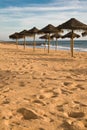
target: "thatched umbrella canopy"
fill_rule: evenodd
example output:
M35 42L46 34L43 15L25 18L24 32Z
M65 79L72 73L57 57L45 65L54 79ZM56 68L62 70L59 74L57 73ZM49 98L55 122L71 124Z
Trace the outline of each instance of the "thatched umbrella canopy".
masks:
M64 38L72 38L70 39L75 38L79 38L81 36L77 34L71 31L71 32L68 33L61 37Z
M58 42L57 38L58 39L62 37L59 33L54 33L56 34L51 35L51 38L56 38L55 46L55 50L57 50Z
M16 31L16 33L9 35L10 40L11 39L15 39L18 38L19 39L23 37L18 33Z
M25 50L26 43L25 39L27 35L27 30L24 30L19 33L24 39L24 48Z
M72 31L66 34L64 36L62 36L62 38L70 38L71 39L71 43L72 43L72 39L74 39L74 38L79 38L81 36L75 33ZM73 45L71 44L71 45Z
M81 22L74 18L71 18L71 19L64 23L58 26L59 29L64 29L77 30L86 30L87 29L87 25Z
M48 39L49 37L49 35L45 34L47 35L44 35L38 38L43 39Z
M83 32L82 34L83 38L85 36L87 36L87 30Z
M51 37L56 38L61 38L61 35L57 33L54 33L56 34L51 35Z
M35 51L36 41L35 43L35 39L36 33L37 35L39 31L40 30L35 27L34 27L26 32L28 33L26 34L32 35L34 39L33 40L33 51Z
M66 22L62 24L57 27L59 29L64 29L71 30L73 32L75 30L86 30L87 29L87 25L81 22L74 18L72 18ZM73 58L73 49L74 43L73 38L72 36L71 49L71 55Z
M39 32L44 33L49 35L48 42L48 52L49 54L50 42L50 34L55 33L59 32L58 31L58 29L54 26L50 24L49 23L46 27L42 28Z
M18 39L22 38L24 37L17 32L15 32L15 33L10 35L9 38L12 39L16 39L16 44L18 49Z

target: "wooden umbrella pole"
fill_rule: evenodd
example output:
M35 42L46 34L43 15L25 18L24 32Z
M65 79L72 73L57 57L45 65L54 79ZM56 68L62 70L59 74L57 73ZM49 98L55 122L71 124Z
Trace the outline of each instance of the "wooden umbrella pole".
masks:
M24 50L26 46L25 36L24 37Z
M49 54L50 44L50 35L49 33L48 44L48 52Z
M74 45L73 36L73 31L72 29L72 33L71 44L71 57L73 57L73 49Z
M35 45L36 47L35 39L35 35L34 33L34 37L33 46L33 51L35 51Z
M18 50L18 39L16 37L16 44Z
M46 48L46 41L48 40L45 40L44 47L44 52Z
M56 37L56 44L55 51L57 51L57 42L58 42Z

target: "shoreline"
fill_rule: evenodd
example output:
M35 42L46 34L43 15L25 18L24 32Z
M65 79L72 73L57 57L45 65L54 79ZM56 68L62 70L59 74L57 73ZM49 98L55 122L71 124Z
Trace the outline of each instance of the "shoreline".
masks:
M66 41L61 41L61 44L59 40L58 42L57 51L62 50L68 50L69 52L70 48L70 41L68 40L64 40ZM81 52L87 52L87 46L86 45L84 46L80 45L83 43L80 44L79 42L76 41L80 41L82 40L77 40L74 42L78 42L76 43L74 43L74 51ZM39 48L44 49L44 41L35 41L37 42L36 46L37 50ZM27 40L26 47L27 48L33 48L33 42L31 41L28 42ZM53 45L51 40L50 49L51 50L55 50L55 46L54 43L55 43L53 40ZM16 43L14 42L9 42L11 43L7 42L3 43L5 42L0 43L3 44L12 44L16 45ZM19 46L23 46L23 42L24 41L20 42L21 43L17 45ZM48 46L46 43L46 48L47 50ZM87 41L86 39L85 41ZM76 44L78 43L78 45ZM64 44L64 42L65 42L65 43ZM86 44L86 43L85 42L85 44ZM82 47L81 48L81 46L82 46Z
M12 44L12 43L0 43L1 46L4 46L5 45L8 49L10 47L15 49L20 49L21 51L28 51L31 50L33 54L33 46L28 46L26 45L25 50L23 45L18 45L17 47L16 43L14 43ZM57 49L56 51L55 48L54 49L50 47L50 53L48 53L48 45L47 48L45 48L45 51L44 51L44 47L43 48L40 46L38 47L37 45L35 49L37 53L40 49L42 54L43 53L44 54L44 52L48 54L52 53L53 51L54 53L58 53L58 50L59 52L67 52L67 53L71 53L71 50L69 49L62 50L62 49ZM87 51L79 51L79 50L74 49L74 53L87 53ZM10 46L8 47L8 46Z

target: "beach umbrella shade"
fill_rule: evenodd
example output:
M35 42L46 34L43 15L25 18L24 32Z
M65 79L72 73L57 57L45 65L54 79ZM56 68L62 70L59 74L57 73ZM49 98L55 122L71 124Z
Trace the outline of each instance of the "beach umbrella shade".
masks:
M26 46L26 40L25 39L27 35L28 37L27 30L24 30L19 33L22 37L23 39L24 37L24 50Z
M48 34L49 38L48 36L48 52L49 54L50 42L50 34L55 33L59 32L58 31L58 29L54 26L52 24L48 24L48 25L41 29L39 32L43 33Z
M49 35L45 34L47 35L44 35L38 38L43 39L48 39L49 37Z
M84 31L82 34L83 38L85 36L87 36L87 31Z
M57 50L58 42L57 38L58 39L62 37L59 33L54 33L56 34L51 35L51 38L56 38L55 46L55 50Z
M71 19L62 24L57 27L59 29L63 29L72 30L70 31L74 32L74 30L87 30L87 25L81 22L74 18L71 18ZM73 49L74 45L73 36L71 39L72 43L71 41L71 55L73 58Z
M22 37L18 32L14 32L16 33L9 35L9 38L12 39L16 39L16 44L18 49L18 39L22 38Z
M44 50L45 52L46 47L46 43L49 38L49 35L47 34L45 35L44 35L38 38L43 39L45 39ZM53 39L52 37L51 39Z
M72 38L70 39L75 38L79 38L81 36L77 34L71 31L71 32L68 33L61 37L64 38Z
M72 39L77 38L79 38L81 36L77 34L72 31L68 33L61 37L64 38L70 38L71 40L71 48L72 46Z
M35 43L35 38L36 34L38 34L39 29L38 29L35 27L33 27L33 28L27 31L27 35L28 34L33 36L33 51L35 51L36 41Z

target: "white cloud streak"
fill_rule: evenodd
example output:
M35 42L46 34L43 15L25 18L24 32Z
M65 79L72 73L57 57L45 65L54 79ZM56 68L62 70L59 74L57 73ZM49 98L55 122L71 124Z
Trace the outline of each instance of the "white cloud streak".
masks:
M87 17L86 19L87 13L87 8L86 10L87 1L81 0L72 0L67 2L67 0L57 0L50 3L47 5L30 5L26 7L12 7L4 8L0 9L0 19L1 17L0 25L1 30L2 28L3 35L5 32L5 37L7 33L7 37L6 37L8 40L8 34L13 33L15 32L13 31L21 31L23 29L28 29L33 27L34 26L41 28L46 25L50 23L56 26L57 26L63 22L64 22L72 17L74 17L80 20L85 23L87 23ZM0 37L1 39L1 35Z

